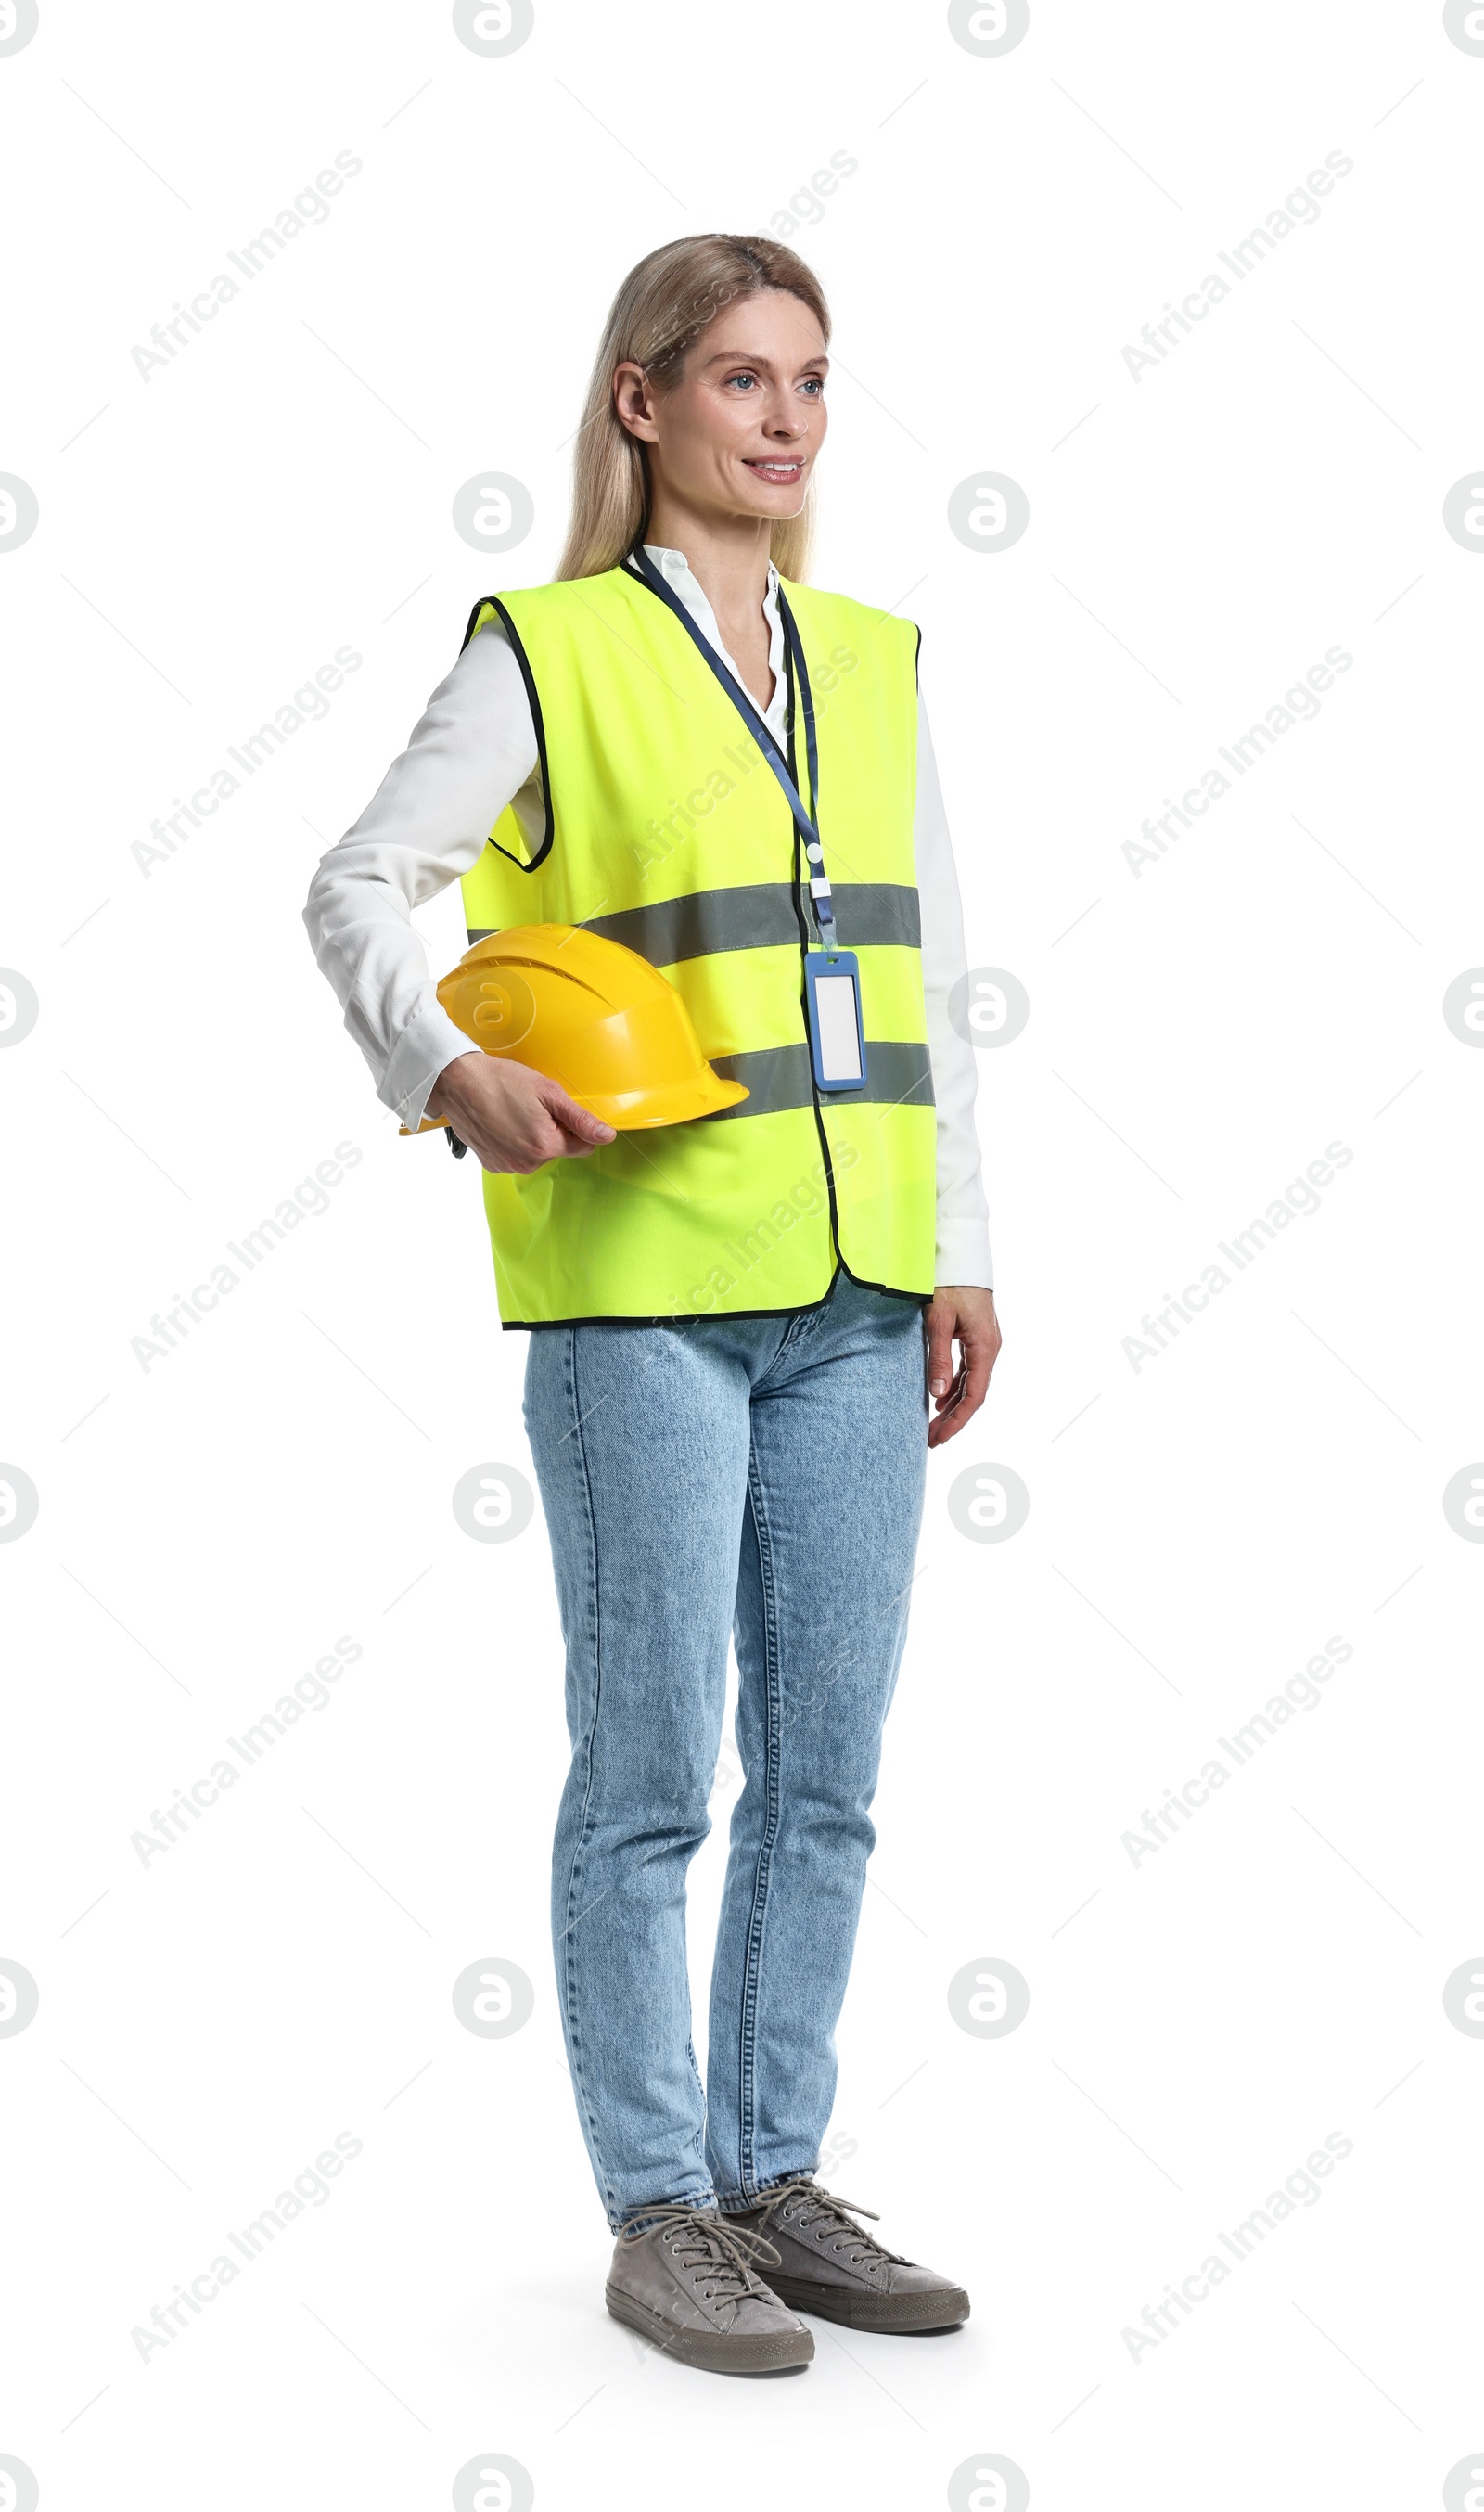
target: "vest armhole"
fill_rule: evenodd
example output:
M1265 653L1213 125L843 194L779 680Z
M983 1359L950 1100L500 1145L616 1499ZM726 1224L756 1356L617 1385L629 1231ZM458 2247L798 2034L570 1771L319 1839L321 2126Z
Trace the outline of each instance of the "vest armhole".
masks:
M920 624L916 624L916 642L914 662L915 674L915 686L920 693L920 666L921 629Z
M473 638L482 613L493 605L493 597L484 597L476 602L471 611L460 648L460 653L467 648Z
M530 708L538 754L544 810L544 827L541 844L525 862L500 845L494 848L523 872L532 873L544 863L551 850L554 838L554 814L544 721L537 688L526 650L507 608L498 597L489 596L475 603L461 651L470 644L482 612L491 608L499 616L519 667ZM492 837L487 843L494 845Z

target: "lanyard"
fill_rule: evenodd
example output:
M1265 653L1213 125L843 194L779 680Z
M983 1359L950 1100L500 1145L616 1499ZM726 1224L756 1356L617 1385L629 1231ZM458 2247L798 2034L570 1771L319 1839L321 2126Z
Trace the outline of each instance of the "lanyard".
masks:
M837 948L837 926L817 823L805 808L776 739L746 691L727 669L683 603L654 565L641 541L636 542L629 556L644 580L675 613L716 677L732 699L788 800L810 865L809 884L821 942L828 950ZM814 710L806 664L795 620L780 584L778 591L780 617L802 706L811 798L818 809L818 768Z

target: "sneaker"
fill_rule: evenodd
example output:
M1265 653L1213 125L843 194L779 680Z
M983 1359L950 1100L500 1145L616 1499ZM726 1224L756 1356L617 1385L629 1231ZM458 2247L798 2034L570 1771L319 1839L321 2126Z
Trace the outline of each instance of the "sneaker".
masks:
M681 2362L693 2368L737 2375L770 2374L802 2369L815 2354L812 2334L755 2272L753 2261L772 2262L779 2255L768 2240L715 2211L669 2203L654 2208L618 2235L605 2291L608 2313Z
M769 2272L772 2288L791 2307L864 2331L911 2335L957 2326L969 2317L967 2292L943 2275L889 2252L853 2219L874 2213L821 2190L809 2176L798 2176L772 2189L748 2209L727 2215L727 2222L766 2236L779 2261Z

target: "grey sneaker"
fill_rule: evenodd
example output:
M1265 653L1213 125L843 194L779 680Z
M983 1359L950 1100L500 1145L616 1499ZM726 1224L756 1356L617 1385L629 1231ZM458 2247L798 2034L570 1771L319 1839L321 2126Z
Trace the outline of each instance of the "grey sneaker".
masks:
M685 2365L720 2373L754 2375L801 2370L815 2354L812 2335L754 2271L754 2260L769 2263L779 2256L769 2241L715 2211L669 2203L648 2211L639 2229L626 2228L618 2235L605 2291L608 2313Z
M875 2212L835 2197L817 2186L810 2176L796 2176L742 2212L728 2213L727 2222L766 2236L779 2261L769 2272L773 2290L792 2307L867 2332L914 2334L955 2327L969 2318L968 2294L945 2276L889 2252L852 2218Z

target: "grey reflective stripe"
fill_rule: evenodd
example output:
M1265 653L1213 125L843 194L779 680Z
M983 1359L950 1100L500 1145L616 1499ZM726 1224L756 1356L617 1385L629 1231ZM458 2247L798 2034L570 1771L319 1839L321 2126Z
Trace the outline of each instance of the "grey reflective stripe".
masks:
M783 945L798 948L801 938L792 883L779 883L702 891L589 920L586 929L628 946L657 967L715 954Z
M711 889L585 920L586 930L622 943L658 967L732 951L800 944L800 931L792 883L778 883ZM918 889L907 884L834 883L832 889L841 948L884 945L921 947ZM492 928L469 928L471 947Z
M712 1056L712 1067L721 1077L744 1083L750 1098L698 1120L711 1123L755 1116L765 1116L813 1104L811 1061L806 1041L783 1047ZM868 1080L864 1090L820 1094L822 1107L864 1102L873 1104L929 1106L934 1104L929 1051L925 1043L867 1040Z

